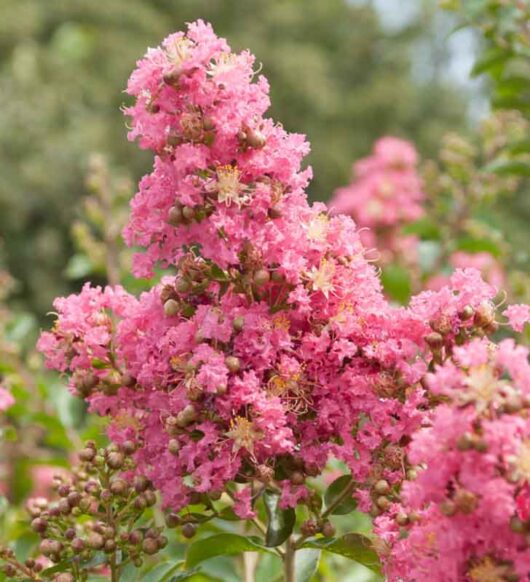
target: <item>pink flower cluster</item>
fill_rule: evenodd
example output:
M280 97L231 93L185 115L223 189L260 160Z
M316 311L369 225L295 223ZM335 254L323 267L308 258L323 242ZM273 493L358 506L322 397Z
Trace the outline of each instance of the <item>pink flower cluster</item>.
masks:
M377 248L380 253L389 254L380 258L383 263L390 262L396 254L410 260L411 254L416 255L417 237L404 235L399 231L403 226L416 220L424 215L422 204L424 197L421 180L417 171L418 157L413 145L406 141L395 137L383 137L375 143L372 155L356 162L353 167L354 180L351 184L336 191L330 203L331 210L336 213L341 213L351 216L359 227L368 229L361 231L363 242L367 248Z
M377 531L387 545L386 569L389 580L421 581L428 578L434 582L509 580L526 580L530 569L530 550L528 546L528 526L530 515L530 426L528 415L530 404L530 366L528 362L528 350L508 339L496 345L485 339L476 339L466 345L454 348L454 355L427 377L428 390L443 403L433 412L430 424L415 435L408 451L408 459L419 467L417 479L403 484L400 503L395 503L390 512L377 519Z
M419 425L422 390L418 383L427 364L420 358L426 326L412 312L392 310L382 295L376 272L364 257L364 250L352 220L345 216L329 217L324 204L308 205L304 189L312 172L300 168L309 147L302 136L289 133L263 115L269 104L267 81L253 71L254 58L246 52L237 55L201 21L190 25L187 32L172 35L139 62L127 89L137 100L126 112L132 117L130 138L155 151L154 172L142 179L125 235L129 244L143 246L147 252L136 257L135 271L138 276L150 276L155 265L176 267L176 273L136 300L123 290L85 287L80 295L55 301L59 316L53 330L42 335L39 346L51 367L72 373L72 388L90 402L91 409L114 418L109 434L117 441L132 439L142 444L135 457L140 471L149 473L168 505L178 508L188 503L191 492L220 492L230 480L278 480L284 489L283 504L294 505L308 494L305 485L288 480L294 466L308 476L319 474L331 454L345 460L361 482L373 472L372 459L391 457L401 438ZM401 160L386 146L381 151L397 172ZM395 459L389 473L399 474ZM401 397L407 390L410 397L404 406Z

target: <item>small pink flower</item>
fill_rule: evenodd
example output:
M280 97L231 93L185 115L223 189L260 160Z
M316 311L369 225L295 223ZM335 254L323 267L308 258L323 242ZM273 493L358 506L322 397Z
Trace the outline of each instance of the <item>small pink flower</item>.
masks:
M15 402L13 395L6 389L0 386L0 411L4 411L11 407Z
M526 323L530 322L530 306L525 304L515 304L507 307L504 314L508 319L510 325L514 330L518 332L522 332Z

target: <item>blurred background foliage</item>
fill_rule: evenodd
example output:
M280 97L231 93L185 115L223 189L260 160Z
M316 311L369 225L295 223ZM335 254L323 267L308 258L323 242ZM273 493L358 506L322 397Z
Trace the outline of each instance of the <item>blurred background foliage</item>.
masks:
M446 39L454 24L450 15L436 11L435 0L410 0L411 16L395 26L391 16L400 16L396 3L335 0L115 0L106 3L89 0L2 0L0 28L0 233L4 240L7 267L18 282L13 299L40 317L49 310L53 297L78 287L88 268L68 262L73 250L71 227L79 214L82 196L88 192L85 179L91 154L96 151L107 156L112 167L124 169L134 184L149 168L151 158L126 141L125 121L119 110L128 97L122 92L136 59L183 23L200 17L206 19L238 49L251 48L271 83L272 115L292 131L306 133L313 147L309 160L316 174L309 194L315 199L327 199L333 190L349 180L352 161L369 150L374 139L384 134L395 134L415 141L422 155L434 155L443 132L468 125L469 92L446 72L452 67Z

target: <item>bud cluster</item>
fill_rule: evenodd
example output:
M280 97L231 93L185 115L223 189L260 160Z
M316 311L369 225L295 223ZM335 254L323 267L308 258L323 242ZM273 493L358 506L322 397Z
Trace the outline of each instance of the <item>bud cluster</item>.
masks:
M37 561L30 559L24 564L14 564L7 559L13 556L6 550L4 571L12 577L27 578L29 569L36 575L41 571L43 563L68 563L68 571L54 576L53 581L60 582L71 580L86 580L92 570L91 563L97 554L106 555L105 562L112 569L119 570L122 564L129 561L139 568L142 564L144 557L155 554L164 548L169 541L163 534L163 528L146 525L138 525L146 509L156 504L157 498L149 479L139 474L130 478L131 471L136 468L132 457L136 447L133 442L125 442L120 446L114 444L98 449L94 442L88 442L79 453L80 463L68 477L57 475L53 480L58 499L52 502L42 498L29 499L27 508L31 518L31 528L41 539L39 546L40 557Z

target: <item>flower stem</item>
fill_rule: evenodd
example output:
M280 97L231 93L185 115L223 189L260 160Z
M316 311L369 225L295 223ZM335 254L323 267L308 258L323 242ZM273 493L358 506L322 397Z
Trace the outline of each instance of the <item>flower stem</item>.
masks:
M285 550L283 558L284 572L284 582L295 582L295 559L296 545L293 539L289 537L285 545Z

